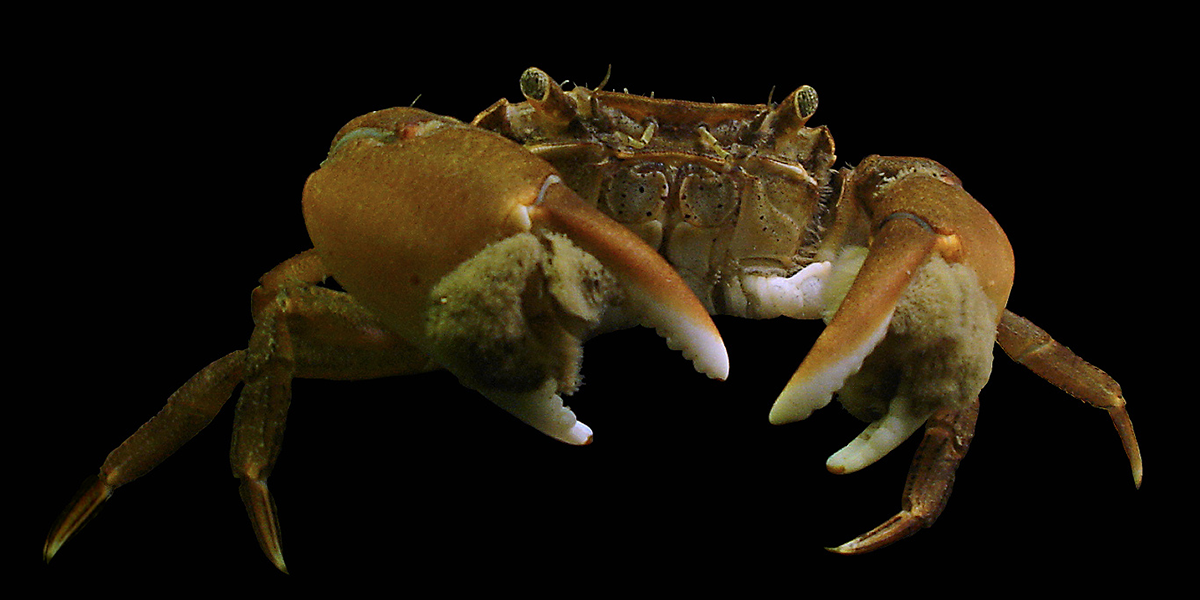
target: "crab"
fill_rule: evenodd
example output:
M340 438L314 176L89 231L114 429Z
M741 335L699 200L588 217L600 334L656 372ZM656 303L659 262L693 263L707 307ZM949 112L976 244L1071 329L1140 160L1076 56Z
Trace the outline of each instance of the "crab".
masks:
M955 471L972 439L982 390L991 372L993 344L1049 382L1110 415L1131 465L1135 486L1143 479L1140 452L1119 385L1035 325L1005 309L1013 278L1013 252L1002 229L947 168L929 159L871 156L853 168L837 168L830 130L806 125L818 105L814 89L803 86L775 105L712 104L651 98L578 86L568 91L542 71L529 68L519 80L524 102L499 101L467 123L409 107L382 110L354 119L336 134L328 156L305 185L303 211L313 247L265 273L251 300L255 326L247 347L211 362L173 394L159 413L113 451L52 527L43 550L48 562L120 487L146 474L206 426L240 384L230 459L258 542L271 563L286 573L275 504L266 484L280 448L294 378L366 379L442 369L531 427L567 444L591 444L594 433L563 402L579 389L583 342L602 333L642 325L654 328L702 374L718 380L730 376L730 361L712 317L822 319L828 324L766 415L776 425L802 420L835 398L867 427L826 462L830 472L850 473L871 465L924 426L898 514L878 527L830 550L851 555L880 549L933 524L949 499Z

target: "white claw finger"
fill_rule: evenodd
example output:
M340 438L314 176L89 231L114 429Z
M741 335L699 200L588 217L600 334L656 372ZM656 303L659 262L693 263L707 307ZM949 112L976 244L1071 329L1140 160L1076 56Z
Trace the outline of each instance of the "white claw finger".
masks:
M782 391L772 407L769 416L771 424L783 424L806 419L814 411L827 405L835 392L843 386L847 378L859 371L864 361L885 336L893 311L888 310L880 321L849 342L839 336L834 343L830 343L831 337L823 333L812 351ZM829 351L824 347L832 347Z
M868 425L861 434L827 460L827 468L830 472L839 474L854 472L872 464L902 443L924 424L933 412L927 411L916 413L912 412L908 402L901 398L896 398L890 403L888 413L882 418Z
M547 380L543 386L530 392L518 393L490 390L483 392L491 401L511 414L541 432L560 441L574 445L585 445L591 443L593 433L591 428L578 420L573 412L563 404L563 400L555 391L557 384L552 380Z
M713 379L724 380L729 376L729 358L722 340L709 319L695 319L686 314L676 313L672 307L654 303L649 297L642 301L642 311L646 316L645 325L654 328L658 334L666 340L669 348L680 352L692 363L697 371ZM638 293L631 290L631 297Z

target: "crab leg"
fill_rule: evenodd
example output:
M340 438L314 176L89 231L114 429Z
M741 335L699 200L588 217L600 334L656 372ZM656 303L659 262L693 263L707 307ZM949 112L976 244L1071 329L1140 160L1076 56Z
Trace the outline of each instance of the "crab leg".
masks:
M262 285L254 291L255 328L246 353L245 385L238 400L230 458L235 477L241 479L240 492L262 551L280 571L287 572L281 549L280 529L274 501L266 483L280 452L293 378L365 379L379 376L417 373L438 368L426 356L381 326L375 317L344 294L313 285L328 275L315 251L307 251L277 267L263 277ZM302 322L306 336L293 336L292 326Z
M245 351L235 351L206 366L170 396L164 408L109 454L98 473L85 481L80 491L64 510L51 529L44 546L43 559L49 561L63 544L89 522L117 488L146 474L207 426L229 398L234 388L242 381Z
M257 321L247 352L249 371L235 414L230 460L235 477L241 480L239 491L248 512L261 548L276 567L286 572L280 545L279 525L274 502L267 488L266 482L281 449L286 413L290 404L291 382L295 374L295 361L290 332L286 322L286 305L269 311Z
M944 508L950 496L957 467L966 454L973 437L979 410L979 402L978 398L959 410L943 409L934 413L926 423L924 436L911 464L903 494L901 511L878 527L839 546L827 549L840 554L860 554L879 549L912 535L924 528L932 526Z
M999 325L997 342L1010 358L1025 366L1044 379L1076 398L1092 406L1108 411L1117 431L1130 464L1135 486L1140 487L1143 471L1140 450L1119 384L1106 373L1080 358L1069 349L1053 339L1050 335L1027 319L1005 310Z
M309 251L289 259L264 276L252 298L257 325L248 349L230 353L201 370L170 397L161 412L110 453L97 476L90 477L53 526L44 545L44 557L47 561L96 514L116 488L145 475L203 429L224 405L238 384L247 382L239 399L231 457L235 476L242 479L241 492L258 539L265 553L279 569L285 570L280 550L278 519L265 481L279 452L292 378L361 379L423 372L438 368L429 358L387 330L374 317L345 294L313 285L326 277L326 272L315 252ZM302 322L305 336L293 338L289 325Z
M873 530L830 550L842 554L861 554L882 548L933 525L949 498L958 464L965 455L972 440L980 403L976 400L960 410L943 409L934 413L926 423L924 437L911 465L899 513ZM1107 374L1083 360L1050 337L1046 332L1024 318L1005 309L998 330L997 342L1011 358L1080 400L1109 412L1130 462L1135 485L1139 487L1142 479L1142 464L1138 445L1119 385Z

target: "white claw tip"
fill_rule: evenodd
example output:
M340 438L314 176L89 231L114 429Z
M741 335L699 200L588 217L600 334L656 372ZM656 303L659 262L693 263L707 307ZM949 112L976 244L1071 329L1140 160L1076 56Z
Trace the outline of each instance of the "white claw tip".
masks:
M699 352L697 356L688 358L693 361L697 371L702 373L713 379L724 381L729 377L729 361L727 350L719 337L704 337L697 345Z
M828 391L807 389L802 387L789 385L781 393L772 407L769 414L769 422L774 425L781 425L807 419L814 411L827 405L832 400L832 392Z
M572 411L564 405L561 396L555 392L558 383L552 379L547 379L540 388L523 392L510 392L495 390L485 390L485 395L494 403L541 432L559 441L574 445L586 445L592 443L593 429L578 420Z
M562 436L558 438L562 441L574 445L588 445L592 443L593 439L593 430L582 422L576 421L573 427Z
M672 323L671 328L663 327L655 327L656 332L665 339L669 348L682 352L685 358L691 362L696 370L712 379L723 380L727 379L729 372L729 360L727 351L721 338L716 332L697 325L685 322ZM653 327L652 323L645 324Z

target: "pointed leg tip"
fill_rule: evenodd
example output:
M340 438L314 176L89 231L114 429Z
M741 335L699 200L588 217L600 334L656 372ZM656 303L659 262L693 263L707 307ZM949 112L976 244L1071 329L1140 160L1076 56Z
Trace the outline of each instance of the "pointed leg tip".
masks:
M44 544L42 557L45 564L49 564L50 562L65 542L71 535L70 531L65 534L56 527L47 537Z
M274 566L284 573L288 572L282 556L281 536L275 503L268 489L266 480L244 477L239 489L261 549Z
M284 574L290 574L283 557L281 547L277 538L272 544L265 544L260 541L260 546L266 557L274 567Z
M837 546L829 547L824 548L828 552L845 556L856 556L869 553L891 544L897 540L891 540L880 543L879 540L866 539L864 535Z
M47 539L43 549L43 559L44 563L48 564L61 546L62 542L57 540Z
M857 537L838 546L826 547L825 550L832 553L847 556L852 556L865 554L883 547L890 544L891 541L880 542L877 535L879 528Z
M843 555L861 555L881 549L910 536L932 523L922 515L903 510L874 529L838 546L825 548L830 552Z
M862 553L855 550L850 542L848 543L833 547L826 547L825 550L832 553L842 555L854 555Z
M1132 423L1124 404L1124 398L1121 396L1118 408L1109 409L1109 415L1120 438L1123 447L1129 461L1135 488L1140 489L1143 476L1142 460L1139 447Z
M47 536L43 549L43 560L48 563L56 554L63 544L72 537L97 515L99 511L111 496L114 488L98 476L92 476L85 480L76 495L60 515Z

